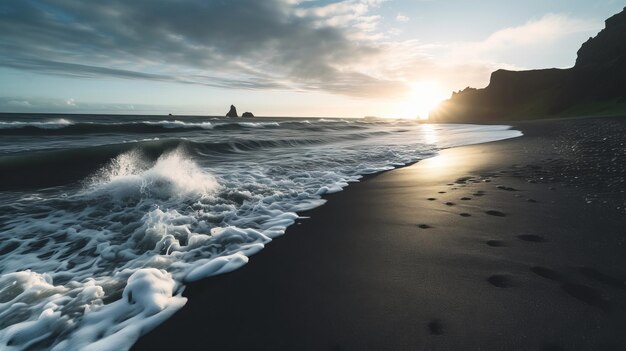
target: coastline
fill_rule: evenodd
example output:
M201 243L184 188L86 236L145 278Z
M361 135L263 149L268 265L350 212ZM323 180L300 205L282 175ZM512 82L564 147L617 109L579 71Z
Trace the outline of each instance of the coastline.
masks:
M186 306L165 323L142 337L133 350L176 348L234 350L292 350L539 349L550 350L625 349L626 337L621 334L626 326L626 247L623 234L623 194L601 188L624 189L623 183L613 182L623 174L624 162L611 161L613 156L594 143L624 127L624 121L612 120L619 128L596 129L594 119L571 122L557 121L522 122L515 126L526 134L520 138L444 150L438 156L404 167L367 177L341 192L327 196L327 204L307 212L281 237L252 258L250 263L237 271L189 284L183 294L190 298ZM582 130L590 143L586 147L577 136ZM598 158L599 169L582 166ZM612 179L591 182L604 174ZM579 150L596 152L590 158Z

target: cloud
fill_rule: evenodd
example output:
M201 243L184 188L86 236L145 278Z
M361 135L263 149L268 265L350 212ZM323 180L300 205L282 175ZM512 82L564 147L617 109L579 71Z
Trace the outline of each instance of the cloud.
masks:
M374 12L385 0L335 0L320 6L318 1L300 0L109 0L104 2L77 0L32 0L0 2L0 66L44 74L82 78L113 78L181 83L233 89L297 91L314 91L360 97L393 97L406 95L412 81L439 80L446 87L459 89L459 82L476 86L488 79L490 70L500 67L515 67L506 55L537 53L570 35L597 29L598 24L557 14L550 14L519 26L499 30L481 41L466 43L427 43L416 40L394 41L389 31L380 31L382 18ZM399 13L394 20L401 22L410 19Z
M519 26L502 29L490 35L481 45L486 48L499 48L507 46L522 46L533 45L539 43L551 43L567 35L575 33L586 32L597 29L598 25L595 21L591 21L574 18L561 14L547 14L537 20L533 20L529 21L523 25Z
M395 19L399 22L407 22L411 19L405 15L401 14L398 14Z
M5 112L22 113L61 113L70 111L73 113L92 113L96 112L111 113L127 113L131 111L146 113L161 113L164 111L179 111L196 113L204 110L200 106L188 106L185 108L180 106L137 104L96 103L85 102L77 103L74 99L42 98L30 98L27 100L22 98L8 97L0 97L0 110Z
M546 65L546 53L553 46L564 41L575 34L585 36L600 29L601 23L583 19L575 18L562 14L547 14L538 19L531 20L522 25L500 29L481 41L464 43L455 43L447 45L445 59L454 62L486 62L495 63L500 62L500 66L507 66L511 68L523 68L515 64L521 56L527 62L531 62L534 58ZM575 49L570 53L566 54L575 58ZM574 46L579 47L581 42L575 41Z
M382 17L376 16L368 15L371 9L379 6L386 0L344 0L342 1L332 2L322 6L305 7L296 9L295 13L299 16L304 18L308 17L317 19L317 24L323 26L364 29L368 31L374 30Z
M153 0L90 2L79 0L40 0L11 2L0 5L0 66L48 74L85 78L104 77L166 81L239 89L315 90L359 96L365 96L404 89L403 82L390 80L353 69L350 65L377 55L381 48L366 39L367 33L375 30L380 17L367 15L370 9L380 4L383 0L358 0L340 1L319 7L311 6L314 2L287 0L189 0L185 1Z
M8 100L1 101L3 102L5 106L7 106L11 108L28 108L32 107L32 105L29 101L25 100L12 100L6 99Z

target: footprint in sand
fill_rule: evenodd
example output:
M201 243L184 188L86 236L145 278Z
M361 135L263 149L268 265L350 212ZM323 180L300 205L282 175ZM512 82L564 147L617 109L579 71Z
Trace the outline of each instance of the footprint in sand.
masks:
M489 240L485 243L489 246L494 247L503 247L507 245L503 242L498 240Z
M433 227L427 224L419 224L418 227L422 229L426 229L433 228Z
M484 212L487 214L493 216L501 217L505 217L507 215L504 213L499 211L493 210L489 210Z
M428 328L431 335L442 335L443 331L443 326L440 320L436 319L434 319L428 323Z
M470 176L465 176L467 177L462 177L457 179L456 182L456 183L461 184L465 183L473 178Z
M499 186L496 186L496 188L507 191L520 191L514 188L501 185L497 185Z
M452 202L446 202L445 205L449 206L453 206L456 204Z
M578 268L577 271L584 276L588 278L607 285L617 288L622 289L626 289L626 280L613 277L604 273L599 271L592 267L587 267L583 266Z
M537 275L544 278L559 282L561 283L561 288L564 292L573 297L592 306L605 310L610 310L609 302L603 298L601 293L597 290L591 287L585 285L567 281L558 273L548 268L540 266L535 266L530 268L531 271Z
M549 344L545 344L541 350L542 351L564 351L566 350L557 344L553 343L547 343Z
M556 281L561 281L562 279L560 275L556 272L548 268L540 266L535 266L530 268L531 271L537 275L544 278Z
M494 286L500 288L507 288L512 286L510 280L507 276L503 275L493 275L488 278L487 279L488 282Z
M447 192L443 191L441 191L437 193L441 194L445 194Z
M431 197L431 198L426 199L429 201L434 201L438 199L434 198Z
M521 234L523 235L519 235L516 237L524 241L537 243L546 242L546 241L547 240L540 236L531 234Z
M574 283L565 283L560 286L567 294L592 306L605 310L609 310L609 303L602 296L599 291L595 289L585 285Z

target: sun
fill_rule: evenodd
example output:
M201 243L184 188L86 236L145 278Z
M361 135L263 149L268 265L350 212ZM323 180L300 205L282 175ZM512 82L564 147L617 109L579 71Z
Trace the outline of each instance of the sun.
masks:
M400 118L418 118L423 120L428 119L429 112L439 106L439 103L449 97L449 93L438 81L417 81L409 83L410 89L403 101L397 106L395 115Z

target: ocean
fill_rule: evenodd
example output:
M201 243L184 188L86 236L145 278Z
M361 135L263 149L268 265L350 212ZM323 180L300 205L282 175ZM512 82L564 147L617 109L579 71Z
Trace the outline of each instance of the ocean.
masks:
M285 233L301 212L325 204L324 194L336 193L365 175L385 171L433 156L441 149L516 137L522 134L505 126L424 124L411 120L295 118L256 118L252 119L184 116L56 115L0 114L0 350L125 350L141 336L186 304L186 298L181 295L186 283L235 270L248 262L249 257Z

